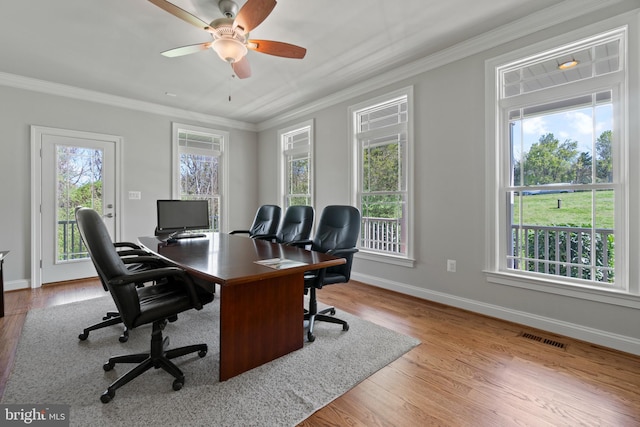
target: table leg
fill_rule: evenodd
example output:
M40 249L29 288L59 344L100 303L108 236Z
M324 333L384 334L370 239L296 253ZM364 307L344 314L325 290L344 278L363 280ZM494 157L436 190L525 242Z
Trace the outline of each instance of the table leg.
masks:
M303 322L303 272L249 283L221 286L220 297L220 382L296 350L302 348L304 335Z

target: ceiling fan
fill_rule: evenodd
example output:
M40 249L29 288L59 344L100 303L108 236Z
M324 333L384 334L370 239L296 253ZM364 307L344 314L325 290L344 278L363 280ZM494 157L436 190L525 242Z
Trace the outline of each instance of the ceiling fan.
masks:
M304 57L307 49L291 44L277 41L248 39L250 31L263 22L276 5L276 0L248 0L240 10L235 2L231 0L220 0L218 4L221 11L225 17L214 20L209 24L177 6L165 0L149 0L150 2L173 15L212 34L213 40L208 42L180 47L163 52L162 55L169 57L175 57L198 52L212 48L221 59L231 64L232 69L238 78L243 79L251 76L251 69L246 56L249 49L266 54L289 58L300 59Z

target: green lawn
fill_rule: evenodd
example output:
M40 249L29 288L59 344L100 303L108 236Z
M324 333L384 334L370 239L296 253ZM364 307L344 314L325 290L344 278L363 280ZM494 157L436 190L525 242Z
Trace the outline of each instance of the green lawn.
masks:
M568 225L586 227L590 227L592 223L592 191L552 194L526 195L514 198L514 223L518 222L521 200L523 216L522 224L527 225L554 226L563 226ZM595 207L596 211L596 228L614 229L614 194L613 190L596 191ZM561 200L561 207L558 209L558 200Z

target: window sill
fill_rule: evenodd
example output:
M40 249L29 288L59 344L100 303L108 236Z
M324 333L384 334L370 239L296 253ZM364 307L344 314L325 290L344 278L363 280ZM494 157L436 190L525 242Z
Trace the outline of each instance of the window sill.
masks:
M360 250L355 256L356 258L366 260L385 263L390 264L406 267L413 268L416 260L397 256L381 254L376 252L369 252L364 250Z
M604 303L637 309L640 309L640 295L630 293L625 291L614 289L609 290L601 289L583 285L571 284L535 277L529 277L522 275L505 272L488 271L484 270L487 282L526 289L546 293L566 296L574 298Z

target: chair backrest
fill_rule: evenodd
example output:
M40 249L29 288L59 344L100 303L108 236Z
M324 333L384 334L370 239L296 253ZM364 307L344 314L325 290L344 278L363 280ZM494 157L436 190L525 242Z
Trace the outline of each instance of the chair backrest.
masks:
M343 205L332 205L324 208L318 222L316 231L311 248L313 250L321 252L327 252L331 250L356 248L360 234L361 216L359 210L353 206ZM326 270L326 280L333 281L330 276L344 276L345 281L349 281L353 257L353 253L342 256L346 259L346 264L334 267L331 267Z
M101 216L95 210L88 208L77 208L75 214L76 220L81 237L88 251L92 261L102 281L107 287L112 296L124 322L127 326L130 320L134 319L140 314L140 306L135 284L114 286L109 283L111 279L129 274L127 269L116 249Z
M280 222L281 208L276 205L262 205L257 211L252 225L249 231L249 236L268 234L275 235Z
M276 238L277 242L282 243L309 239L310 233L312 228L314 216L314 209L310 206L294 205L296 206L289 206L285 212L285 214L276 234Z

